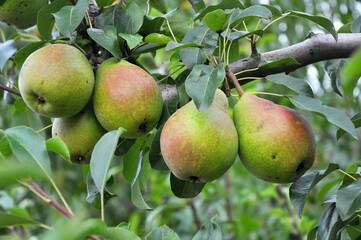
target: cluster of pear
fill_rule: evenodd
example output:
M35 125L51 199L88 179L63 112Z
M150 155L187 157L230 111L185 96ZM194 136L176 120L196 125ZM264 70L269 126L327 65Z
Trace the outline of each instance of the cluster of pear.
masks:
M111 58L102 63L97 70L95 77L93 69L86 57L77 48L63 44L52 44L33 52L25 61L20 71L19 80L19 88L23 99L29 108L42 115L54 118L52 133L53 137L60 137L68 147L72 163L89 164L92 151L96 143L106 132L122 127L126 130L122 137L127 138L135 138L145 134L155 127L160 118L163 106L161 93L154 79L145 71L139 67L123 60L119 62L116 58Z
M221 90L217 90L212 104L208 109L202 112L198 111L193 101L185 105L172 115L165 124L162 131L160 141L162 154L167 165L177 178L188 181L209 182L221 176L228 170L235 160L238 152L243 165L255 176L268 182L283 183L293 182L301 176L314 164L316 146L314 133L308 122L300 113L286 107L275 104L271 101L259 98L250 93L244 93L234 108L233 121L228 111L228 101L225 95Z

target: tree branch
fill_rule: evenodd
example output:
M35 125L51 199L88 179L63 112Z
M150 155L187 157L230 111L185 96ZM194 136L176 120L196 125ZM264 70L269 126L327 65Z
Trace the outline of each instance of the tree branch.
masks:
M12 88L6 86L0 83L0 89L6 90L7 91L13 94L17 95L21 97L21 96L20 92Z

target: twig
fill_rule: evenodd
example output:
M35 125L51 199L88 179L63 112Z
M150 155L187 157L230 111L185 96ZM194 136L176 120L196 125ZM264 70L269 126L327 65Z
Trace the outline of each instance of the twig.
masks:
M292 224L295 229L297 238L299 240L304 240L302 232L300 230L295 218L292 210L289 203L287 198L285 194L283 193L280 185L277 185L276 187L276 191L279 196L280 197L282 198L284 207L285 207L288 213L290 218L291 218Z
M0 89L6 90L7 91L13 94L17 95L21 97L21 96L20 92L12 88L6 86L0 83Z
M194 221L198 230L201 228L201 222L199 218L197 210L194 204L193 200L189 200L189 202L188 203L191 208L191 209L193 213Z
M244 92L244 91L238 82L237 78L236 77L232 71L231 72L228 66L227 66L225 70L226 70L226 74L227 78L231 80L233 84L236 88L237 92L238 92L239 96L242 96Z

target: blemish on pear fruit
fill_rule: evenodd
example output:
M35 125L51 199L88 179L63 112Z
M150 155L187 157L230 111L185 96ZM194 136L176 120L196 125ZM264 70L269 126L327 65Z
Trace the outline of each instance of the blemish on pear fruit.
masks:
M39 96L38 95L37 99L36 99L39 104L44 104L46 102L45 99Z

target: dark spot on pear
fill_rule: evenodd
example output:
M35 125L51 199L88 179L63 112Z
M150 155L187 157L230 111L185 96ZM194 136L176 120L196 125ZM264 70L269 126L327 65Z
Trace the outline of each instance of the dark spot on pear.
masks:
M148 132L147 131L147 127L146 123L142 123L139 127L139 130L144 133Z
M79 112L82 114L84 114L86 112L82 110L82 111Z
M281 178L277 177L275 178L278 180Z
M80 164L84 164L85 162L85 157L81 155L75 155L77 156L73 156L75 157L73 158L75 163Z
M88 83L88 81L85 82Z
M39 104L44 104L46 102L45 99L39 96L38 96L36 100Z
M299 174L304 170L305 166L304 162L301 162L298 166L296 170L296 173Z
M189 179L192 183L193 182L199 181L199 177L195 176L190 176Z
M55 137L56 136L59 134L55 133Z
M272 159L276 159L276 154L273 154L272 157Z

